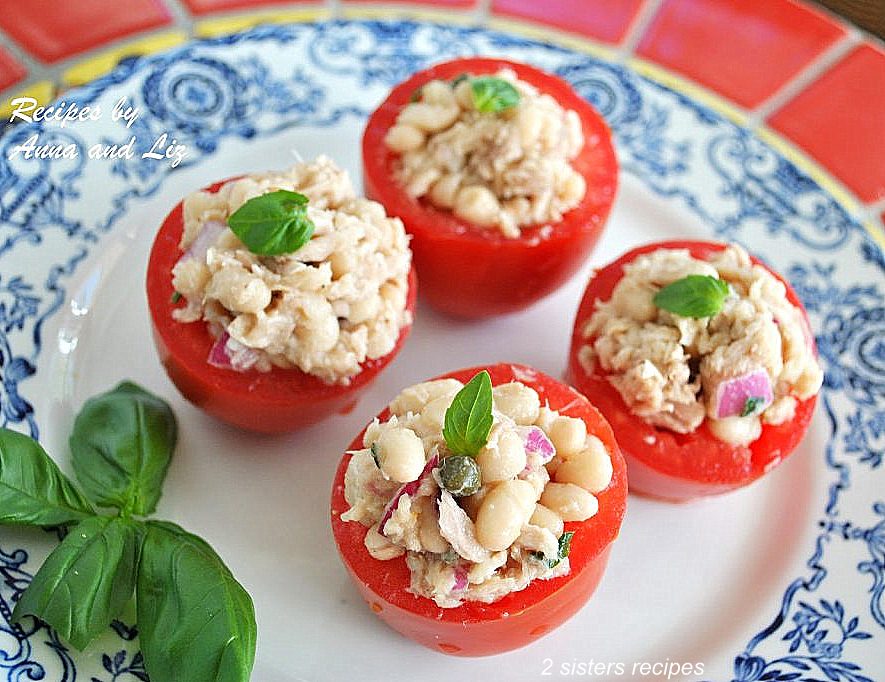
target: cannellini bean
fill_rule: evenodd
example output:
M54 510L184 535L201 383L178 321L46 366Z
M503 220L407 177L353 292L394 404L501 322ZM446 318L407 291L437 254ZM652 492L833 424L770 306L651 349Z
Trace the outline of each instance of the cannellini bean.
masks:
M399 416L406 414L407 412L418 413L433 399L443 396L453 396L463 387L463 383L455 379L448 378L419 383L403 390L388 406L391 412Z
M414 481L419 477L425 465L425 454L422 440L410 429L402 427L395 427L384 430L376 444L376 449L380 468L386 478L402 483Z
M491 226L497 223L500 209L500 205L496 197L488 188L478 185L469 185L460 189L453 210L454 214L458 217L480 226Z
M452 402L454 394L449 395L444 395L434 399L425 405L421 412L421 422L423 427L431 433L441 431L444 425L445 414Z
M474 105L472 89L472 85L469 78L463 80L455 87L454 91L455 99L462 109L470 111L474 109Z
M454 93L449 83L439 80L434 80L426 83L421 87L421 100L427 103L446 106L450 106L454 105L455 101Z
M591 493L572 483L558 483L552 482L547 484L539 500L542 504L558 514L565 521L583 521L590 518L598 512L598 500Z
M421 545L424 550L435 553L444 553L449 547L449 542L440 534L438 513L432 497L427 496L416 498L414 507L417 511L419 524L418 533Z
M423 146L425 141L425 135L423 131L412 125L402 123L398 123L391 127L388 131L385 137L385 144L392 150L400 153L417 150Z
M444 106L421 102L416 102L408 105L401 111L397 119L397 125L407 124L426 132L436 132L448 128L456 121L460 114L460 108L454 105Z
M758 416L752 416L742 417L737 416L720 419L707 419L710 430L716 438L734 446L742 446L747 445L759 438L762 430L761 422Z
M538 394L531 388L519 382L512 382L493 387L493 396L494 406L501 412L512 419L519 425L531 425L538 419L540 408L540 400Z
M640 282L633 278L625 278L616 285L612 295L612 300L615 310L619 315L633 319L639 322L652 321L657 315L657 308L653 302L655 289L646 282Z
M268 306L271 300L271 291L265 282L259 278L244 270L236 268L222 268L213 275L206 289L206 296L218 300L224 307L233 312L256 313L261 311Z
M333 276L336 280L345 274L354 270L358 264L355 252L348 250L347 251L339 250L334 252L329 256L329 260L331 267Z
M586 192L586 181L580 173L574 172L570 172L566 177L558 188L559 199L565 204L570 205L576 205L584 196Z
M480 544L491 551L498 551L506 549L518 538L522 528L527 522L534 510L535 494L531 485L524 481L516 479L502 482L492 488L483 501L478 512L476 522L476 536Z
M565 461L556 469L555 476L556 482L565 483L572 483L592 493L597 493L609 486L613 473L613 469L610 456L603 443L594 436L588 436L587 441L583 450L567 457Z
M391 560L404 554L405 550L401 547L390 542L390 540L380 533L378 529L378 524L374 524L367 532L364 539L364 544L370 555L377 560Z
M358 300L350 304L349 309L348 320L354 324L358 324L366 321L375 316L380 306L380 299L376 294L368 297Z
M538 503L535 507L534 511L528 523L547 529L557 538L562 535L564 528L564 522L558 514L542 504Z
M587 436L586 425L582 419L565 416L560 416L553 420L548 431L549 436L557 452L567 459L572 454L579 452L583 447Z
M476 460L481 470L483 482L489 482L505 481L516 476L526 467L526 454L522 439L518 434L512 431L506 431L498 438L496 446L492 447L484 446L476 456Z
M451 209L455 204L457 195L461 180L461 175L456 173L450 173L445 175L434 183L431 187L429 193L429 197L432 202L439 207Z
M523 106L518 109L516 117L516 123L519 131L521 144L526 148L531 147L538 139L540 135L543 123L543 119L535 106Z

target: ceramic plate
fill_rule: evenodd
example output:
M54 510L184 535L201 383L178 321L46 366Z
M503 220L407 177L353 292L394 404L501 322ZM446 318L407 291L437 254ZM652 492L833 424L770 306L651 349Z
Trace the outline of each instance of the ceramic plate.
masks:
M142 112L131 128L110 118L74 126L16 124L0 140L0 351L3 422L38 437L64 469L71 470L66 442L74 415L86 398L128 377L169 399L180 418L180 441L158 513L208 538L253 596L260 625L254 679L263 682L302 680L527 679L587 676L587 665L609 666L597 679L665 679L669 663L701 665L690 675L670 679L867 681L885 679L885 490L882 460L885 447L885 256L860 225L807 175L754 135L691 98L615 64L530 39L483 29L394 21L351 21L263 27L125 63L109 75L64 97L110 111L122 97ZM563 627L523 650L490 659L459 659L421 648L385 627L360 600L335 552L329 527L328 500L333 472L350 437L402 387L452 368L502 360L524 363L561 376L576 306L591 269L637 244L671 237L734 239L787 275L807 305L827 376L816 416L800 451L758 484L732 494L691 504L669 505L634 497L603 582L591 602ZM467 54L499 55L532 63L561 75L601 111L614 130L622 171L620 192L603 240L588 266L560 291L524 313L485 322L453 322L420 305L411 340L354 411L294 435L270 438L240 433L207 417L180 398L158 363L150 337L143 282L149 245L163 216L184 194L225 176L279 167L326 152L360 179L359 140L366 117L392 85L436 60ZM1 528L0 533L0 679L104 682L146 679L131 613L82 653L75 652L46 627L10 625L10 611L57 537L47 532ZM186 161L172 171L167 160L84 160L86 149L97 143L125 143L133 134L145 151L163 134L189 145ZM12 148L37 131L42 142L74 144L84 151L77 160L7 160Z

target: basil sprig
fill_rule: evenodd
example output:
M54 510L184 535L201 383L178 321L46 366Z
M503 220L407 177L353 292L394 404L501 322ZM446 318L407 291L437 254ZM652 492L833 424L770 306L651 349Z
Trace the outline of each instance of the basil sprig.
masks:
M87 498L65 476L37 442L22 434L6 429L0 429L0 524L14 524L44 526L48 527L75 523L91 517L96 511Z
M492 410L492 386L489 373L485 369L474 376L455 396L444 417L443 435L447 445L453 454L475 456L486 443L493 423Z
M155 509L176 442L176 420L167 403L129 381L112 390L88 401L76 418L71 443L74 470L84 491L65 477L44 450L31 438L7 429L0 429L0 523L42 526L69 526L67 535L44 562L14 608L14 623L29 615L46 622L77 649L82 649L121 615L135 594L144 665L152 682L175 682L183 679L234 682L248 682L254 660L257 631L252 600L208 544L171 523L138 519ZM113 514L99 514L95 507L109 509Z
M707 275L689 275L662 288L654 297L653 302L655 306L683 317L698 318L711 317L719 312L729 292L728 284L723 280Z
M307 216L308 198L302 194L286 190L277 190L249 199L228 218L228 226L253 254L271 256L293 253L305 245L310 239L315 229L313 222Z
M113 390L88 400L76 417L69 441L76 475L87 494L101 506L118 508L127 514L147 515L154 512L177 439L176 421L171 409L164 401L131 382L122 382Z
M510 83L503 79L491 76L472 78L471 85L474 108L481 113L498 113L518 105L520 101L520 95L517 89Z

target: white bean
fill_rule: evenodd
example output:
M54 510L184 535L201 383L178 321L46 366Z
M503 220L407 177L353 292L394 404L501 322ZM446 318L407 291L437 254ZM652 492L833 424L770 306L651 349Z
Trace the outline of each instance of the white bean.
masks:
M415 126L403 123L398 123L391 127L388 131L385 137L385 144L392 150L400 153L417 150L423 146L425 141L425 134Z
M368 529L364 539L364 544L370 555L377 560L389 560L403 555L405 551L402 547L396 545L390 542L390 540L380 533L378 529L378 523Z
M563 463L555 471L555 481L562 483L573 483L592 493L597 493L609 486L613 473L613 469L610 456L603 443L594 436L588 436L587 441L583 450L567 457Z
M564 528L564 523L560 516L555 512L538 502L535 506L534 511L530 519L529 523L547 529L557 538L562 535Z
M453 396L463 387L463 383L455 379L450 378L423 382L409 387L403 390L388 406L391 412L396 415L401 416L409 412L418 413L433 399L443 396Z
M460 108L454 105L444 106L421 102L416 102L408 105L401 111L397 119L397 125L407 124L426 132L436 132L448 128L456 121L460 114Z
M575 484L569 483L556 483L552 482L547 484L539 500L542 504L558 514L565 521L583 521L595 515L598 510L598 501L595 496Z
M225 267L215 273L206 288L206 297L217 299L224 307L233 312L252 313L257 313L263 310L271 302L271 291L265 282L258 277L242 269Z
M453 211L456 216L479 226L491 226L497 223L500 210L500 206L496 197L488 188L478 185L469 185L460 189L457 195L457 199Z
M430 200L438 207L451 209L455 204L461 180L461 175L457 173L450 173L445 175L434 183L431 187L429 193Z
M583 448L587 434L586 425L582 419L564 416L558 416L551 424L548 434L557 452L566 458L570 455L578 452Z
M759 416L752 416L742 417L737 416L720 419L707 419L710 430L716 438L733 446L746 446L760 437L762 428Z
M425 83L421 88L421 101L433 104L445 106L452 106L455 102L454 93L449 83L439 80L435 80Z
M516 476L526 467L526 454L522 439L518 434L512 431L506 431L499 436L496 446L490 447L486 446L482 448L476 456L476 460L481 470L483 482L491 482L506 481Z
M403 483L416 480L420 475L425 465L425 454L422 440L411 429L400 427L394 427L383 431L376 445L377 456L382 473L390 480Z
M500 551L506 549L518 538L523 527L527 522L534 510L535 495L534 490L529 483L516 479L499 483L486 495L479 509L476 520L476 536L480 544L491 551Z
M494 407L520 425L531 425L538 419L540 408L540 398L535 390L519 382L510 382L493 388Z

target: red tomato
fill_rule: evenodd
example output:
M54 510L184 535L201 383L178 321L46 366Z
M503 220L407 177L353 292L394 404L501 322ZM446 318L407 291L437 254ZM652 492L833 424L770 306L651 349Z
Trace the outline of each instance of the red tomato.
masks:
M616 389L608 382L602 369L597 366L594 374L588 376L578 361L578 350L587 343L580 331L592 314L596 300L609 300L615 286L623 275L623 266L643 254L663 248L687 248L694 257L703 259L725 248L725 244L695 241L669 241L649 244L630 251L614 262L598 271L588 285L578 311L573 332L567 380L592 401L606 417L615 432L627 462L630 490L651 496L673 501L683 501L702 496L720 494L749 484L777 465L795 449L808 429L816 401L816 396L798 403L794 419L779 425L763 424L761 437L748 446L735 447L718 439L709 431L706 419L694 433L681 434L653 426L631 412ZM807 314L794 290L779 274L769 269L786 287L788 300L802 311L808 331ZM807 331L808 343L814 344L812 334ZM765 265L753 257L753 263Z
M598 495L599 513L587 521L565 523L565 531L576 531L570 546L570 574L555 579L534 581L524 590L512 593L491 604L467 602L456 608L441 609L432 600L409 593L410 573L403 557L381 562L369 556L364 544L367 528L358 522L342 522L339 516L349 508L344 496L344 477L350 457L345 454L336 473L331 497L331 523L338 550L357 588L373 612L395 630L421 644L444 653L462 656L480 656L501 653L527 645L559 626L580 609L594 592L604 572L611 545L618 535L626 505L627 482L624 462L609 426L599 412L582 396L566 385L534 369L522 365L499 364L493 366L464 369L444 375L466 382L482 369L488 369L494 386L518 380L533 388L551 408L585 421L588 432L600 438L610 452L614 471L611 485ZM362 449L362 432L350 445L349 450ZM378 417L384 421L390 414L385 409Z
M499 59L463 58L438 65L418 73L393 89L389 96L370 117L362 140L365 194L383 204L390 215L400 216L412 238L411 244L423 294L435 308L456 316L479 318L521 310L557 289L584 263L599 238L617 191L617 163L608 127L598 113L565 82L536 68ZM483 229L457 218L450 211L434 208L428 201L410 198L394 178L393 167L398 155L387 148L383 138L416 89L431 79L451 79L463 73L488 74L511 67L520 79L551 95L564 107L578 112L586 143L572 165L586 178L587 192L580 204L555 224L524 228L518 238L506 238L496 229Z
M408 335L412 325L403 328L393 350L387 356L365 362L360 373L353 377L349 385L330 385L297 369L273 369L269 372L249 371L243 372L211 366L206 360L214 341L205 322L181 323L173 319L172 312L179 304L173 303L172 269L181 255L179 244L183 229L182 206L180 202L167 216L156 237L150 253L146 282L148 301L151 314L153 337L162 363L170 378L185 398L210 414L233 425L258 432L282 433L315 423L335 413L346 413L353 409L359 396L382 369L395 357ZM416 294L415 269L410 272L407 310L414 312ZM209 187L207 191L216 191L221 183Z

